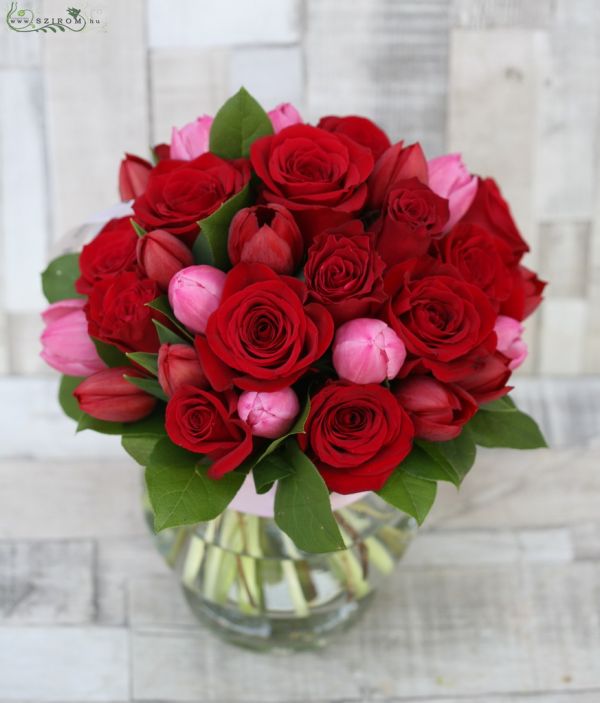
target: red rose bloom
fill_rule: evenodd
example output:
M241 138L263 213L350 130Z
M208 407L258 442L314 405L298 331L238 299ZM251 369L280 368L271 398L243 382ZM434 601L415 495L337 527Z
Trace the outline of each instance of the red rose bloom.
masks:
M309 249L307 262L304 269L306 283L310 299L323 305L328 309L337 325L354 318L371 316L379 309L386 298L383 288L383 276L384 264L374 247L373 234L365 233L361 221L352 220L336 230L329 230L318 235Z
M373 228L377 235L377 248L384 261L390 266L413 257L421 256L427 252L433 237L441 234L449 216L448 200L437 195L426 185L416 178L410 178L396 183L387 193L381 213Z
M182 386L176 391L167 404L166 415L166 426L167 434L174 443L190 451L208 456L213 462L208 472L210 478L219 478L238 467L251 452L253 447L250 427L238 418L236 413L237 399L234 393L217 394L191 386Z
M431 441L445 441L453 439L459 436L465 423L474 415L478 408L477 404L469 394L458 386L444 383L425 375L414 375L398 383L393 390L394 394L413 422L416 437Z
M402 140L387 149L377 161L368 182L369 193L368 198L368 208L378 210L383 206L386 195L391 188L401 181L416 178L424 184L428 184L428 170L427 161L421 147L418 143L404 147Z
M88 322L88 331L91 336L114 346L125 352L141 351L148 352L158 352L159 342L156 330L152 321L155 317L163 322L165 317L145 304L160 296L160 288L156 282L143 278L136 272L123 272L113 277L101 280L94 286L85 309Z
M311 457L330 490L345 494L381 489L391 474L411 451L414 432L411 420L388 388L375 384L359 385L336 380L327 384L311 398L311 408L306 424L306 434L298 435L298 441L302 449Z
M274 135L258 139L251 145L251 164L262 182L261 195L263 201L284 205L293 213L307 242L326 228L336 226L349 219L363 207L367 196L366 180L374 167L371 152L343 134L335 134L309 125L293 125Z
M278 275L263 264L239 264L228 273L219 308L209 318L205 337L197 336L196 345L205 373L214 389L223 390L233 384L245 390L272 391L286 387L298 380L327 349L333 338L333 323L330 315L324 307L316 303L305 304L307 294L305 285L297 279Z
M79 260L80 276L75 285L78 292L85 295L89 295L95 283L105 278L126 270L132 271L136 270L136 248L138 238L128 217L110 220L101 230L91 242L83 247Z
M404 342L408 350L415 356L446 362L463 356L483 342L492 332L496 318L496 313L485 295L480 289L457 278L453 268L425 257L421 260L413 259L393 267L386 276L384 282L385 288L390 297L387 313L388 322Z
M442 260L454 266L464 280L480 288L497 307L500 302L507 299L513 286L513 274L510 265L512 253L509 247L501 240L491 235L483 228L469 223L459 223L439 243L439 249Z
M512 252L513 263L517 262L522 258L523 254L529 251L529 247L522 237L517 228L507 203L503 198L495 181L491 178L483 179L479 178L475 197L469 209L461 221L479 225L507 244Z
M547 284L538 278L536 273L523 266L519 266L513 273L513 283L510 297L501 304L500 313L519 320L523 320L534 312L541 302L543 298L542 294L544 289Z
M375 160L379 158L387 148L391 146L390 140L383 130L370 120L361 116L348 116L344 117L334 116L326 116L321 118L317 126L330 132L346 135L362 146L370 149Z
M160 229L185 238L188 243L192 243L198 232L198 221L207 217L245 186L250 176L249 166L245 160L227 161L210 153L206 153L191 161L167 160L161 161L151 172L146 190L135 201L133 205L136 220L145 230Z

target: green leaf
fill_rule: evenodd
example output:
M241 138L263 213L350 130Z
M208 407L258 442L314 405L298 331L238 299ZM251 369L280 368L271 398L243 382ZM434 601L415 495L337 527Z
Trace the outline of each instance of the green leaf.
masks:
M120 441L125 451L141 466L145 466L149 463L150 457L158 442L166 436L164 431L162 435L143 434L139 435L124 435Z
M280 447L285 440L294 435L299 434L303 434L305 431L305 426L310 410L310 398L308 397L304 406L300 414L293 425L287 433L272 441L252 464L253 467L257 467L262 462L279 447Z
M456 475L451 466L441 457L433 457L419 446L415 444L411 452L402 462L400 466L401 470L413 476L434 481L440 480L452 482L456 484L457 480Z
M277 455L271 455L262 460L253 470L253 477L256 490L259 494L265 493L269 491L273 483L294 473L294 469L284 458Z
M257 138L273 134L272 124L267 114L256 100L243 87L226 102L216 114L210 131L209 146L211 152L225 159L247 158L250 153L250 146Z
M162 389L159 383L156 379L152 379L133 376L124 375L124 379L143 390L149 394L168 403L168 398Z
M83 377L75 377L63 375L60 382L58 399L61 407L67 416L76 421L80 419L82 412L79 407L77 401L73 395L73 392L76 388L85 378Z
M423 523L435 500L437 485L434 481L414 476L399 468L390 477L383 487L377 492L380 497L390 504L415 518L420 526Z
M146 235L146 230L145 230L132 218L130 218L130 222L134 230L138 237L142 237Z
M522 449L534 449L548 446L536 422L526 414L515 409L511 411L498 411L482 410L478 411L465 427L476 444L486 447L500 447Z
M157 331L160 343L163 344L189 344L189 339L185 339L169 328L164 325L156 319L152 319L153 323Z
M286 446L285 458L292 468L294 472L278 481L275 499L275 522L294 542L298 548L308 552L325 553L344 549L345 545L332 511L328 490L323 479L310 459L301 451L295 441Z
M513 400L508 396L504 396L500 398L480 406L480 410L488 411L493 412L513 412L518 410Z
M158 376L158 354L142 352L132 352L125 354L127 358L154 375L154 376Z
M190 341L192 341L193 337L186 329L176 318L166 295L162 295L147 303L145 305L163 314L170 322L174 324L178 331L179 335L186 338Z
M126 354L116 347L93 337L92 340L100 357L107 365L110 368L125 366L129 366Z
M241 209L250 204L250 187L247 183L244 188L224 203L213 213L198 223L201 229L195 241L192 249L195 262L199 264L207 264L225 270L230 267L227 246L229 230L229 226L234 215Z
M94 418L86 413L82 413L76 431L91 430L105 434L120 435L164 434L164 406L156 409L147 417L137 421L125 423L104 421Z
M103 434L116 435L123 434L124 423L100 420L91 416L86 413L81 413L76 432L80 432L86 430L92 430Z
M85 297L76 291L75 284L80 275L79 264L79 254L66 254L53 260L42 274L42 289L45 296L49 303L53 303L65 299L80 298Z
M155 518L155 529L159 531L166 528L211 520L221 513L229 504L239 489L244 479L244 474L232 471L218 480L208 478L206 461L202 455L191 453L173 444L169 439L165 438L159 441L151 455L146 473L146 483Z
M440 474L446 475L429 476L418 474L426 478L433 478L451 482L458 487L474 464L476 453L476 446L469 432L462 432L456 439L440 442L430 442L419 439L416 443L441 469ZM401 466L409 472L413 473L403 462Z

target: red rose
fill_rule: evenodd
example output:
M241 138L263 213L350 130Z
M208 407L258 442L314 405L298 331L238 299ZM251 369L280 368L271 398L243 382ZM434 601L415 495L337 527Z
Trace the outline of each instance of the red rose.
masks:
M163 160L151 172L145 192L136 199L133 205L136 220L145 230L162 229L175 235L184 237L188 243L192 243L198 232L198 221L205 218L216 210L226 201L242 189L250 178L248 163L244 160L228 162L210 153L206 153L191 161Z
M100 281L94 286L85 309L88 322L88 331L91 336L114 346L125 352L141 351L148 352L157 352L159 347L158 336L152 320L156 318L163 321L165 317L145 304L161 295L158 283L142 277L137 272L123 272L115 276Z
M513 274L510 265L512 254L510 248L501 240L491 235L482 227L468 223L459 223L438 244L439 249L442 260L454 266L464 280L480 288L497 307L500 302L507 299L513 286Z
M477 404L471 396L458 386L444 383L425 375L414 375L396 384L393 393L413 422L416 437L432 441L446 441L458 437L462 430L463 425L474 415L478 408Z
M402 140L388 148L377 161L368 182L369 193L368 198L368 204L369 208L377 210L382 207L388 191L400 181L416 178L424 184L428 184L428 172L427 161L421 147L418 143L404 147Z
M537 277L536 273L523 266L519 266L513 273L513 283L511 293L509 298L503 302L500 308L500 313L519 320L523 320L534 312L543 299L542 294L547 283L541 280Z
M76 288L79 293L89 295L95 283L105 278L126 270L132 271L136 270L136 248L138 238L128 217L111 220L106 224L91 242L83 247L79 260L80 277L76 282Z
M461 221L479 225L507 244L512 252L513 263L517 262L522 258L523 254L529 251L529 247L520 234L513 219L508 205L503 198L495 181L491 178L483 179L479 178L475 197L469 209Z
M346 135L362 146L370 149L375 160L379 158L387 148L391 146L390 140L383 130L370 120L361 116L348 116L344 117L334 116L326 116L321 118L317 126L330 132Z
M253 446L250 426L240 420L236 413L237 399L233 392L218 394L190 386L181 386L168 402L166 412L166 430L171 440L176 444L190 451L206 455L213 461L208 473L211 478L219 478L238 467L247 456L252 452Z
M338 225L352 218L364 205L367 195L366 180L373 168L373 159L371 152L343 134L335 134L309 125L293 125L274 135L258 139L251 145L251 164L262 182L261 195L263 201L284 205L293 213L307 242L324 229Z
M301 447L312 458L330 490L345 494L381 489L391 474L411 451L414 432L411 420L388 388L375 384L359 385L336 380L327 384L311 398L310 412L306 424L306 434L298 435L298 441Z
M163 230L154 230L138 239L136 252L139 265L142 272L149 278L157 282L162 289L166 291L173 276L180 270L193 264L193 259L191 251L180 239Z
M279 205L271 204L244 208L237 212L230 224L228 240L228 256L233 265L241 262L248 263L261 263L269 266L277 273L292 274L298 267L303 257L304 247L302 236L292 215L287 209Z
M105 369L90 376L80 383L73 393L82 411L97 419L113 422L131 422L139 420L150 414L158 400L124 378L124 376L145 377L142 373L133 368L124 366Z
M419 260L413 259L393 267L384 278L385 288L390 297L387 313L389 324L404 342L408 350L416 356L446 362L463 356L482 343L492 333L496 318L496 313L485 295L480 289L457 278L453 267L441 264L426 256Z
M306 283L310 299L323 305L328 309L337 325L354 318L372 316L386 299L383 287L383 275L384 264L374 247L373 234L365 233L361 221L352 220L335 230L329 230L318 235L308 251L308 257L304 270Z
M377 235L377 248L384 261L390 266L413 257L421 256L427 252L433 237L441 234L449 216L448 200L437 195L426 185L416 178L398 181L387 193L379 219L375 223L373 228Z
M146 160L134 155L126 153L124 158L121 162L119 173L119 193L122 201L127 201L135 198L143 193L147 185L149 175L152 169L152 165Z
M212 386L218 390L223 390L233 384L245 390L266 391L278 390L294 383L324 354L333 337L333 323L330 315L324 307L316 303L305 304L307 294L305 285L297 279L278 275L262 264L239 264L228 273L220 305L209 318L205 337L197 336L196 345L204 370Z

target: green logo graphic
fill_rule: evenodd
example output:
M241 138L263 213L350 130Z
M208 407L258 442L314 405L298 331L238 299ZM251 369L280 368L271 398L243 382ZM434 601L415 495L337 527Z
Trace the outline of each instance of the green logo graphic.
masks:
M49 17L37 16L31 9L18 9L18 3L12 1L6 17L6 22L9 28L14 31L23 33L40 32L45 33L49 31L53 33L70 31L75 32L80 32L86 27L87 23L85 17L81 14L81 10L73 7L67 8L66 12L68 16L62 17Z

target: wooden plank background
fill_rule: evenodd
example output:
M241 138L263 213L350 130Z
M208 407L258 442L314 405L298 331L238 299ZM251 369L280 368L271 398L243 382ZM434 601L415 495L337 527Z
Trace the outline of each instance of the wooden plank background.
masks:
M39 310L44 305L37 280L50 244L85 217L114 203L119 157L126 150L144 154L149 143L169 139L170 128L214 110L243 83L268 107L287 99L295 102L309 121L327 112L361 112L378 120L394 138L421 140L429 156L460 150L472 171L497 177L533 250L528 262L551 280L544 307L527 325L532 354L522 373L571 376L600 373L600 179L598 139L600 120L600 4L595 0L296 0L186 0L175 5L164 0L100 0L92 6L104 24L80 34L41 35L20 34L0 25L0 390L8 376L43 376L49 373L38 358ZM50 14L64 13L64 0L27 0L20 4Z

